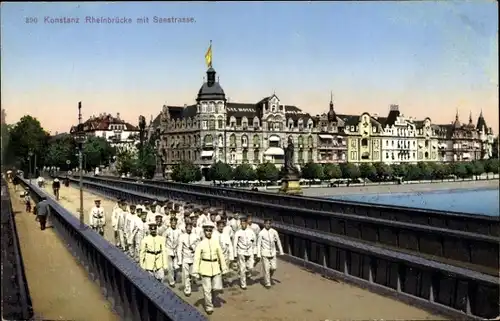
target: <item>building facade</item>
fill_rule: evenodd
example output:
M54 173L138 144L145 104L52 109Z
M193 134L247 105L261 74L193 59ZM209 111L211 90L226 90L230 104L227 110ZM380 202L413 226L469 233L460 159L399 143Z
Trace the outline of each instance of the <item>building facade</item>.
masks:
M93 115L88 120L83 123L83 127L86 135L90 136L101 137L107 140L111 146L121 149L133 149L139 140L139 128L121 119L118 112L115 118L110 114L102 113L97 116ZM77 130L77 126L72 126L69 134L75 134Z
M151 122L149 131L158 133L156 143L161 160L166 170L171 169L173 165L182 161L189 161L198 165L203 169L208 169L214 162L221 161L234 166L247 163L254 167L263 162L270 162L282 167L284 163L284 151L289 139L294 143L294 162L298 168L308 162L323 163L340 163L344 162L361 163L385 162L390 163L415 163L419 161L435 161L468 160L486 158L491 154L492 133L487 127L481 113L476 126L464 125L434 125L429 117L421 122L402 115L397 105L391 105L388 116L382 118L365 112L360 115L337 114L331 96L328 111L320 115L311 115L302 111L299 107L283 103L275 93L254 103L243 103L229 102L213 68L208 68L206 75L206 80L199 90L194 104L181 106L172 106L164 105L160 114ZM470 146L480 146L472 150L464 149L462 141L467 141ZM467 159L466 153L473 155Z

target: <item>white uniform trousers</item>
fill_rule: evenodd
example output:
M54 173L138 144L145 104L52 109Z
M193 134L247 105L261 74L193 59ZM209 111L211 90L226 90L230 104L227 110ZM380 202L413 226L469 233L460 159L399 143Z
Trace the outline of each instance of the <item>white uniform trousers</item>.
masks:
M150 274L156 279L161 282L163 282L165 274L164 273L164 269L157 269L159 270L152 271L148 270L149 275Z
M121 246L121 240L119 236L119 231L114 229L113 232L114 230L114 238L116 246L120 248Z
M119 239L120 247L123 251L126 251L127 249L127 244L124 231L119 229L118 231L118 235Z
M184 288L184 293L187 295L191 294L191 284L192 280L191 275L192 273L193 263L182 262L182 281Z
M214 307L213 302L213 291L217 291L222 290L222 281L221 274L216 275L211 277L209 276L201 276L201 281L203 290L205 305L205 311L209 312L213 311Z
M168 284L171 286L175 285L175 270L176 258L173 256L169 255L168 258L167 276L166 276Z
M262 257L261 260L263 269L264 279L264 285L267 287L271 286L271 280L273 275L277 268L277 260L276 256L272 257Z
M242 288L246 288L247 284L247 273L248 273L253 269L254 265L254 256L252 255L247 256L238 254L238 263L240 278L240 285Z

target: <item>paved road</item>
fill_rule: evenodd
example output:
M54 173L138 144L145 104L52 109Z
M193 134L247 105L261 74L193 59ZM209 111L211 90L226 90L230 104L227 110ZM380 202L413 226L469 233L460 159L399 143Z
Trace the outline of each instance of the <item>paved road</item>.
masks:
M70 253L52 229L40 230L39 225L32 213L26 213L18 190L17 194L11 187L10 192L25 269L28 284L32 300L36 320L61 320L90 321L94 320L105 321L118 321L119 317L111 311L108 301L103 298L97 285L89 280L86 272Z
M277 321L316 321L330 319L354 319L358 320L383 319L444 320L445 318L376 294L342 283L326 279L288 263L280 261L275 277L277 281L275 286L269 290L264 289L260 284L260 276L256 276L257 281L244 292L236 285L224 290L219 301L221 308L216 310L210 319L220 321L248 320ZM79 191L72 187L62 187L60 193L61 198L60 203L76 216L79 205ZM111 211L114 202L84 191L84 200L85 220L88 221L88 213L96 198L101 199L109 223ZM193 295L187 299L177 287L174 292L191 304L202 310L202 294L195 289ZM106 226L105 238L110 240L113 233L110 226ZM235 280L235 276L230 279Z

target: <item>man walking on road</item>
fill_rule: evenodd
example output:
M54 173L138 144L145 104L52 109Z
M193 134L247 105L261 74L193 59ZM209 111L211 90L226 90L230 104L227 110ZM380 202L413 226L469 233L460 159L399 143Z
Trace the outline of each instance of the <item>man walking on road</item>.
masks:
M284 254L281 242L277 231L271 227L271 219L267 217L264 221L264 229L259 233L257 241L257 258L262 259L262 264L264 272L264 286L269 289L271 287L272 277L277 268L277 261L276 256L277 254L282 255Z
M164 236L157 235L157 227L156 223L149 223L150 234L142 239L140 245L140 254L139 263L140 267L147 271L159 281L163 282L165 271L168 267L168 262Z
M215 291L222 290L222 274L226 274L228 270L223 253L218 240L212 238L212 232L215 226L212 222L207 222L203 224L204 234L204 238L197 246L195 251L193 267L193 275L201 278L205 304L205 310L208 315L213 314L213 292Z
M39 221L41 230L45 230L46 228L47 219L50 213L50 206L47 200L46 196L42 196L41 201L37 203L36 208L36 213L37 215L36 220Z

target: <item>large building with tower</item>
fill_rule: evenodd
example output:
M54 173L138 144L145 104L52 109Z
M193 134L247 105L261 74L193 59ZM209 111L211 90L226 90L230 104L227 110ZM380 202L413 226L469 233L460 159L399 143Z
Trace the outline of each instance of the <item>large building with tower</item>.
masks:
M391 105L387 117L380 117L366 112L360 115L338 114L332 96L322 115L310 115L298 107L284 102L274 93L255 102L247 103L229 102L213 68L209 68L206 73L206 80L199 90L194 104L181 106L164 105L160 114L149 125L158 135L157 146L166 169L183 160L194 162L202 168L209 168L214 162L221 161L232 165L249 164L255 167L262 162L271 162L280 167L284 162L284 149L290 137L295 146L294 161L298 168L308 162L323 163L362 162L412 163L423 161L445 161L482 159L490 157L493 134L491 128L487 127L482 112L475 125L471 116L468 124L461 124L458 117L451 124L441 125L433 124L430 117L421 121L403 115L398 105Z

